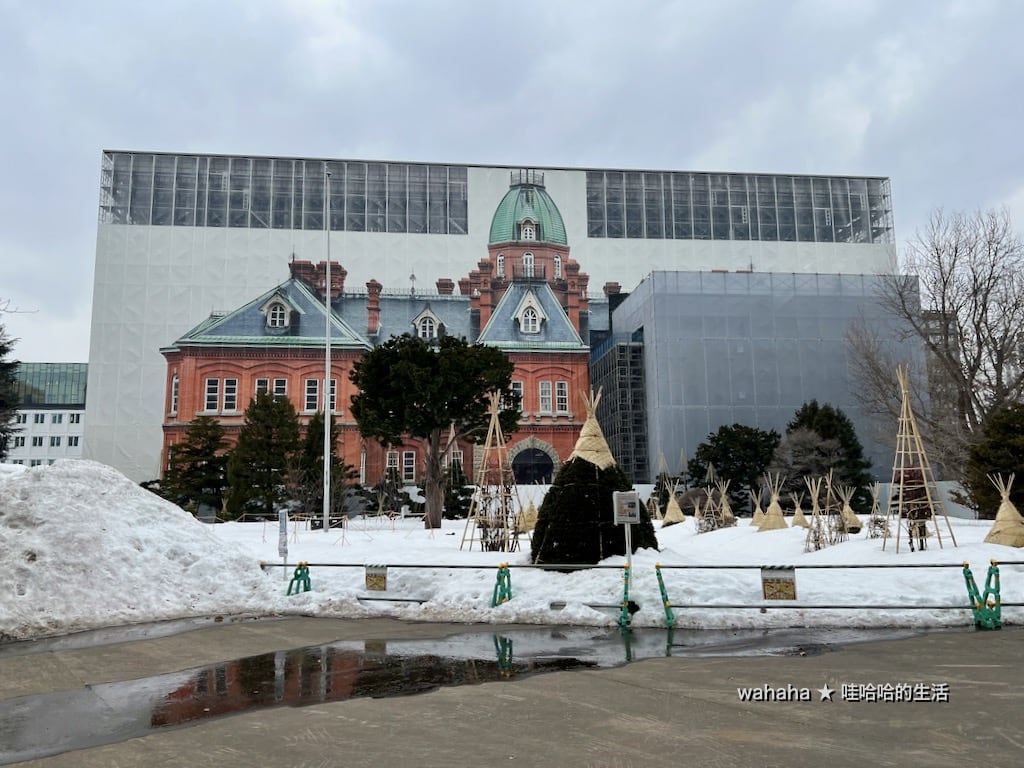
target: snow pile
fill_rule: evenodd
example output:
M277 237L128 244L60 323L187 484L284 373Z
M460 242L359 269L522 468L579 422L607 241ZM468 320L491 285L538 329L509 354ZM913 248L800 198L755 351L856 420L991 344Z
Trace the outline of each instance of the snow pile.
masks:
M605 626L618 622L623 594L623 557L610 558L599 567L566 574L529 568L529 541L514 553L470 551L465 521L446 521L439 531L424 530L420 519L355 518L344 529L310 530L307 524L293 521L287 527L287 567L280 567L278 522L205 525L106 466L89 461L61 461L45 468L0 467L0 641L34 638L109 626L197 616L302 614L329 617L390 616L407 620ZM631 619L634 626L666 625L655 565L660 564L678 628L885 627L971 626L972 620L961 566L967 560L981 584L991 558L1001 561L1003 603L1024 601L1024 567L1007 563L1024 559L1019 549L983 542L991 522L953 518L950 522L959 546L953 547L944 521L940 521L941 549L933 531L926 552L910 553L904 531L899 554L891 537L886 545L861 533L844 543L815 552L804 552L806 531L799 527L760 532L742 518L737 526L697 535L694 520L657 529L660 551L643 550L634 554L629 597L641 606ZM763 601L759 565L796 565L797 602ZM512 599L492 609L499 565L509 562ZM297 561L308 561L312 591L286 595ZM365 565L388 564L386 592L367 591ZM919 565L929 563L950 567L811 569L806 565ZM521 499L539 504L544 489L520 488ZM1005 623L1024 621L1021 608L1003 606ZM678 565L740 565L752 567L723 569L679 569ZM809 605L858 606L842 610L810 609ZM938 605L964 606L956 611L923 607Z

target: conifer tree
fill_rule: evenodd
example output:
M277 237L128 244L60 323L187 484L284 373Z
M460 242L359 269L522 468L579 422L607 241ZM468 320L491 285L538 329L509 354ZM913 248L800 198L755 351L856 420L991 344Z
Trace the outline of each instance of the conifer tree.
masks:
M287 487L288 473L295 454L299 447L299 419L294 407L287 398L276 399L269 392L261 391L245 411L245 422L239 434L238 441L228 460L228 480L230 488L227 509L229 517L236 519L249 509L272 517L275 513L275 505L289 498Z
M169 467L160 486L160 495L194 514L198 513L200 507L208 507L220 511L227 485L227 464L225 430L218 420L209 416L200 416L190 424L182 441L174 446L169 459Z
M9 359L14 347L14 340L7 336L4 326L0 325L0 461L5 459L9 450L12 436L18 429L14 422L18 404L17 399L16 373L19 362Z
M979 441L970 448L968 460L964 475L964 485L980 518L990 519L995 517L1001 502L1001 494L989 478L990 475L1008 477L1016 474L1017 481L1011 488L1009 496L1011 502L1020 509L1024 509L1024 405L1018 404L1003 408L992 415L983 427Z

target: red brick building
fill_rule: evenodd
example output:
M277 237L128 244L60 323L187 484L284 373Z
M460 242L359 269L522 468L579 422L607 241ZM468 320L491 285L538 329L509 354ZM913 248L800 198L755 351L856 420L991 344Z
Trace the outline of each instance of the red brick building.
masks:
M413 442L386 449L361 437L348 405L355 392L348 376L353 364L368 350L394 336L409 332L428 339L445 333L503 349L515 365L513 385L522 395L520 427L508 438L509 453L518 482L549 481L572 450L586 416L579 393L589 391L588 277L571 257L562 219L538 172L514 172L509 190L497 207L492 221L487 256L458 284L447 278L438 280L433 291L390 291L373 279L362 290L346 289L343 266L332 262L330 284L331 408L340 427L338 454L359 471L361 483L376 484L391 464L409 484L420 481L423 465L422 449ZM162 351L168 363L162 465L193 419L204 414L218 418L233 440L243 423L245 408L261 388L292 401L304 425L324 404L327 272L325 264L291 259L289 279L238 309L212 316ZM461 443L453 454L461 458L468 477L474 477L473 446Z

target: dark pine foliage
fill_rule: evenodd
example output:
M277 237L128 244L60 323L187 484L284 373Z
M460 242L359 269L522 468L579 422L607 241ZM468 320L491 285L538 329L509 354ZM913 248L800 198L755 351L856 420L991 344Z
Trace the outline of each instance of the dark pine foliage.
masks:
M16 372L19 362L9 359L14 347L14 340L6 335L4 327L0 324L0 461L6 458L10 445L11 439L18 429L15 425L15 417L18 405L17 401Z
M225 430L218 420L208 416L200 416L190 424L182 441L175 446L170 458L169 467L160 488L160 495L196 515L201 507L208 507L220 512L227 485L227 464Z
M733 510L750 509L749 490L760 487L764 473L769 466L780 440L779 434L774 430L764 430L736 423L730 426L723 425L714 433L709 434L707 440L699 445L689 464L690 477L702 478L707 475L709 466L713 466L717 477L730 481L728 496Z
M616 465L603 470L583 459L572 458L561 466L541 505L532 538L531 561L540 564L595 564L606 558L626 553L624 526L615 524L613 518L613 492L632 490L632 485L624 471ZM641 524L633 526L632 537L633 550L644 548L657 549L657 539L645 505L641 504Z
M870 490L872 479L869 473L871 462L864 457L863 448L852 422L842 410L829 404L820 405L815 399L801 406L787 427L787 435L799 429L811 430L824 441L836 441L840 449L832 464L836 483L856 488L851 505L855 512L867 514L871 511L872 501Z
M261 391L245 411L245 422L239 434L238 442L230 454L228 465L229 490L227 512L230 518L236 519L246 512L256 512L269 516L275 515L275 505L290 498L287 483L293 459L300 445L299 419L294 407L287 398L276 399L269 393Z
M1024 509L1024 405L1018 404L1003 408L991 416L983 428L979 441L971 447L965 473L964 484L972 504L981 518L990 519L995 517L1001 501L1000 493L989 479L989 475L1002 475L1006 481L1012 473L1015 477L1009 499L1020 509Z

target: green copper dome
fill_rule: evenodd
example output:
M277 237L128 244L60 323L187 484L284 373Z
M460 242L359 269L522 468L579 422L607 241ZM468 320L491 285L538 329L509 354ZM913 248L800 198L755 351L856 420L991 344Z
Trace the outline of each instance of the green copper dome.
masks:
M566 231L560 212L544 187L542 174L535 171L517 171L512 174L511 187L498 205L491 223L489 243L493 244L506 242L535 240L539 242L567 245ZM521 237L520 225L527 218L537 225L536 237Z

